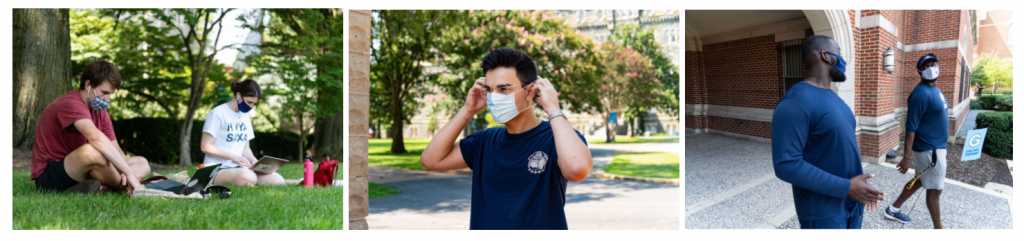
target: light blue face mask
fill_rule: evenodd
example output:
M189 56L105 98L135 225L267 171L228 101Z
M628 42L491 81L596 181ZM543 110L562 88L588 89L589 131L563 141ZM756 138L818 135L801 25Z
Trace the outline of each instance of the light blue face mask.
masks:
M88 98L88 95L87 97L90 107L94 110L98 111L102 111L109 107L110 102L106 100L99 97L98 93L94 93L96 97L92 98ZM92 92L91 87L87 87L87 93Z

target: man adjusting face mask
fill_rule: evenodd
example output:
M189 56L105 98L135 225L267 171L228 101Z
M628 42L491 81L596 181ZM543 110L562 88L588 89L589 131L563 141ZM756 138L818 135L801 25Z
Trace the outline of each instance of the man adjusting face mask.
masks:
M486 91L487 106L490 111L493 118L496 123L503 124L517 116L521 112L533 107L532 105L519 111L515 101L515 95L520 92L527 89L526 87L522 88L518 91L512 93L508 93L511 86L503 86L497 88L497 90ZM526 86L532 86L532 83Z

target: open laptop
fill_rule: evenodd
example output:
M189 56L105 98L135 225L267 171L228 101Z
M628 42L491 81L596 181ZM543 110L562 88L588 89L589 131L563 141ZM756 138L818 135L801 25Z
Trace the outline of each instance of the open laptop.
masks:
M251 169L255 172L261 174L270 174L274 172L289 161L285 159L268 156L265 156L260 159L253 165Z

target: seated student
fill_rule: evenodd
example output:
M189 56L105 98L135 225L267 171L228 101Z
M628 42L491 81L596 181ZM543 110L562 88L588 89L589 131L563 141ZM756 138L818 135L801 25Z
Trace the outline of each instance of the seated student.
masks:
M61 192L65 191L88 194L96 194L108 190L125 190L130 196L134 189L141 186L140 180L148 175L150 168L147 160L140 156L128 158L121 149L116 139L110 118L106 109L109 105L113 94L121 85L120 72L114 64L101 60L88 64L80 77L80 89L70 91L51 102L42 113L34 137L31 170L31 179L35 181L38 190Z
M492 51L483 58L481 67L486 76L478 79L469 90L464 105L448 124L438 131L420 157L421 165L432 170L454 170L470 167L473 171L470 229L568 229L564 208L567 181L580 182L588 176L593 164L590 152L582 135L573 128L560 108L558 93L547 79L538 78L535 62L523 51L506 48L499 48ZM505 126L478 131L456 142L457 137L473 116L486 107L494 119ZM532 109L536 103L547 113L547 121L538 118Z
M258 174L250 169L257 161L249 145L249 141L255 137L250 118L248 113L261 98L261 89L255 81L248 79L240 82L236 80L232 82L230 87L235 97L226 103L214 107L207 116L203 129L203 135L201 141L201 151L206 154L204 161L205 166L221 164L220 170L211 183L215 185L231 185L240 186L285 184L282 176L276 172L269 174Z

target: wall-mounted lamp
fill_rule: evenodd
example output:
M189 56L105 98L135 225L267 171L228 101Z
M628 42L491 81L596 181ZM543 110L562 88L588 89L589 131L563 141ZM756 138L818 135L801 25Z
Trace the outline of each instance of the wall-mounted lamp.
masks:
M894 70L894 51L892 47L889 47L886 51L884 55L884 68L888 73L892 73Z

